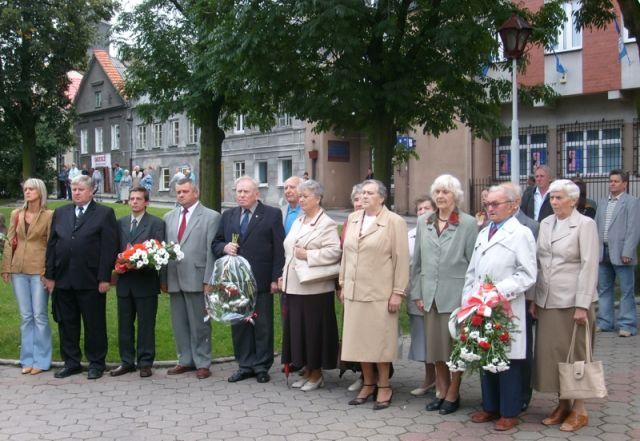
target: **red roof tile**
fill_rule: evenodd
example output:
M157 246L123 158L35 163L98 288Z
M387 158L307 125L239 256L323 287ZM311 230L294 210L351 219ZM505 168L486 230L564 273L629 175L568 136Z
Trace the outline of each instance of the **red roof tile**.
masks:
M67 89L66 94L67 97L72 103L79 89L83 76L82 74L76 71L71 71L67 73L67 77L69 78L70 82Z
M94 50L94 55L96 59L103 69L113 85L120 92L124 83L122 76L120 72L117 68L115 64L113 59L109 56L108 51L102 50Z

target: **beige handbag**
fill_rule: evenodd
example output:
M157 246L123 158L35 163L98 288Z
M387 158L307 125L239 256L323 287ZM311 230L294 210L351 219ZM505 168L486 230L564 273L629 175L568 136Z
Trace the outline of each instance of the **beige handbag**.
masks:
M589 324L588 320L585 327L586 339L586 360L582 361L573 361L574 350L577 328L578 325L574 323L572 338L566 363L558 363L559 372L560 394L560 399L579 399L602 398L607 396L607 392L605 384L603 365L601 361L593 361L590 340Z
M301 284L325 281L339 278L340 262L334 264L310 267L306 261L296 259L295 269L298 279Z

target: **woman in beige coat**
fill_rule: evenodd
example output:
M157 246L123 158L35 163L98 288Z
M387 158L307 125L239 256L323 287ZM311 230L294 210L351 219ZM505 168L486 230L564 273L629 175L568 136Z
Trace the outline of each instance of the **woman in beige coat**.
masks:
M283 322L283 351L282 360L284 364L290 363L296 366L304 366L304 376L291 386L307 392L324 386L322 370L333 369L337 367L338 344L337 321L334 306L335 278L326 280L301 283L297 271L307 267L311 270L319 267L336 266L340 260L341 254L340 241L336 224L320 206L324 190L322 185L313 180L306 180L298 185L299 203L304 215L295 220L284 242L285 256L285 263L282 276L279 281L280 289L287 294L288 308L284 313Z
M48 319L48 303L49 297L43 285L42 277L44 273L46 248L50 232L50 228L53 211L46 209L47 191L43 180L31 178L23 183L24 207L14 210L11 215L8 235L4 245L2 268L2 277L5 282L11 281L21 315L21 339L20 360L23 374L36 375L50 368L52 352L51 332ZM12 245L17 238L17 245L14 252Z
M534 298L530 309L532 316L538 320L536 329L533 386L538 391L549 393L559 393L558 362L565 362L570 344L574 323L580 325L577 334L574 357L578 360L585 360L585 331L582 327L588 322L592 345L595 337L595 303L597 299L597 281L599 258L599 243L597 227L593 220L579 213L576 209L580 194L579 186L568 180L554 180L549 189L550 201L554 214L541 221L538 239L538 275ZM587 412L583 400L560 400L558 405L549 416L541 422L546 425L561 424L560 430L573 432L588 424Z
M383 205L388 192L381 182L376 180L365 180L362 189L363 209L349 215L340 272L341 299L344 303L344 318L341 360L361 362L364 383L357 397L348 404L361 405L371 397L375 397L374 410L388 408L391 402L392 394L389 382L390 363L397 358L398 314L409 280L409 258L406 223L400 216L391 212ZM377 376L373 366L377 365Z

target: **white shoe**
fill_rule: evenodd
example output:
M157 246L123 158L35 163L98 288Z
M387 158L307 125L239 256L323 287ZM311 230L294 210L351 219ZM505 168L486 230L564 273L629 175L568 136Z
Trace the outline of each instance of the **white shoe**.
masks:
M358 377L358 379L348 387L348 391L357 391L361 389L363 384L363 381L361 377Z
M435 380L434 382L427 386L423 388L421 387L415 389L410 392L412 396L423 396L427 394L429 390L435 387Z
M294 388L302 388L308 381L307 379L303 378L301 378L293 383L291 387Z
M621 337L630 337L632 335L631 332L626 330L620 329L618 334L620 338Z
M316 382L315 383L309 380L307 381L305 385L301 387L301 390L305 392L310 391L316 390L316 389L324 387L324 382L323 377L319 377L321 378Z

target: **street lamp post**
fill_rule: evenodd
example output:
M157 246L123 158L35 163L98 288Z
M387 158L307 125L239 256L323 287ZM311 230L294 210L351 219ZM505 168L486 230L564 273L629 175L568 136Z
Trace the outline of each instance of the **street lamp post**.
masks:
M517 61L522 55L533 28L525 20L514 13L507 21L502 24L498 31L502 40L505 57L512 60L512 110L511 143L510 149L511 155L511 180L513 184L519 185L520 181L520 155L519 142L517 80Z

